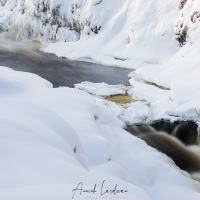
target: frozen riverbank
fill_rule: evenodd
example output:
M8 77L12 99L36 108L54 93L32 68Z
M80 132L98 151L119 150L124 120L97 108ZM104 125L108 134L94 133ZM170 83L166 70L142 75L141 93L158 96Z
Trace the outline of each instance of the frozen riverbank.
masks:
M105 106L94 97L84 92L78 90L65 87L59 88L53 88L49 82L33 74L21 72L17 72L1 66L0 71L0 89L1 93L0 98L0 104L1 110L0 115L1 159L0 174L1 179L0 190L0 198L6 200L21 199L19 200L34 199L42 200L45 199L52 200L59 198L58 200L71 199L73 194L72 191L82 181L86 190L97 184L95 197L99 198L102 197L99 192L104 179L106 181L104 187L107 189L115 187L116 183L119 189L128 190L125 194L117 194L118 198L149 200L187 199L200 200L200 185L191 179L187 174L180 171L168 158L149 147L142 141L134 137L122 129L123 123L116 118ZM91 194L82 194L76 193L73 199L83 199L94 196ZM112 197L112 194L107 194L103 197Z
M16 39L31 38L37 38L44 42L42 51L54 54L60 57L65 57L74 60L81 60L136 69L135 74L132 74L130 82L133 87L129 94L135 98L145 101L150 109L149 115L141 119L152 118L177 118L188 119L199 121L200 117L199 110L200 110L199 99L200 95L198 91L200 84L198 80L199 64L200 63L198 54L199 44L199 9L200 4L196 1L189 0L181 3L180 0L160 1L151 0L147 2L143 0L139 2L130 0L126 2L122 1L98 1L95 3L88 0L56 1L52 3L51 0L46 2L38 1L31 2L27 0L22 3L11 1L4 2L0 8L0 23L8 27L10 26L10 31L15 33ZM97 82L98 77L94 77L96 81L89 79L86 81ZM111 73L107 73L109 77L112 77ZM166 87L170 90L161 90ZM150 85L146 83L153 83L154 85ZM153 86L156 84L160 87Z

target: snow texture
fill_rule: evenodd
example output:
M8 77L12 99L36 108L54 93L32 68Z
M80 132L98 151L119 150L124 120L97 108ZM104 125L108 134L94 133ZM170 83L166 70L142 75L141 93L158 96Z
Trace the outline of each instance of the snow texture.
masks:
M170 115L180 117L187 119L200 120L199 109L200 111L200 106L199 102L200 96L200 83L199 79L200 69L200 58L198 53L200 50L200 31L199 27L200 19L200 5L199 1L195 0L187 0L179 14L179 17L176 22L175 27L176 37L179 37L180 41L180 45L183 45L178 52L173 55L168 61L158 65L146 66L136 70L133 76L133 80L136 77L141 79L169 89L168 93L168 97L169 101L165 103L159 97L159 102L163 104L169 111L165 111ZM173 107L169 106L173 103ZM149 87L147 85L146 89Z
M130 124L137 120L146 121L157 118L178 118L199 120L200 114L200 106L199 55L200 41L199 34L200 4L198 0L189 0L185 1L175 0L125 0L94 1L90 0L0 0L0 30L8 29L15 34L17 33L16 39L31 38L37 38L44 42L43 51L72 59L83 60L138 69L131 76L130 83L133 87L127 91L133 97L144 102L134 102L128 107L120 109L113 104L97 99L86 93L78 90L64 87L54 89L50 83L33 74L15 72L6 68L0 68L0 129L1 138L0 175L1 179L0 188L0 199L7 200L31 200L72 199L72 188L82 181L86 188L91 188L96 182L98 191L104 179L108 188L113 188L117 182L119 188L127 189L126 198L132 200L140 199L167 200L171 199L194 200L200 199L200 184L190 179L188 174L179 170L170 159L149 147L142 141L132 136L122 129L124 125L116 116ZM85 199L88 195L79 196L77 193L76 199ZM111 89L107 85L101 93ZM108 106L113 112L108 111Z
M85 91L91 94L93 94L99 96L104 96L121 95L125 95L127 91L127 87L123 85L109 85L103 82L104 83L94 83L86 81L87 82L78 83L80 84L75 84L75 88Z
M188 174L178 169L170 159L148 146L141 140L129 134L121 128L124 124L115 117L98 99L82 91L65 87L55 88L47 81L33 74L14 71L8 68L1 67L0 88L0 138L1 153L0 160L0 177L1 181L0 186L0 199L7 200L36 200L53 200L58 199L60 200L71 199L73 194L72 190L77 187L78 183L83 182L84 189L91 189L97 184L95 195L91 194L84 194L76 193L74 198L79 200L91 197L102 198L100 194L101 186L104 179L105 181L104 189L114 188L117 183L117 188L129 191L124 194L117 194L115 197L131 200L158 200L179 199L186 200L191 199L196 200L200 200L200 186L198 182L192 180ZM114 198L113 194L105 194L105 198Z
M125 1L121 0L111 0L107 1L103 0L36 0L23 0L19 1L13 0L7 0L2 6L0 12L0 18L5 16L10 26L10 30L17 34L17 39L26 38L42 38L47 42L61 42L63 43L49 45L44 51L54 53L59 56L67 57L71 59L79 59L86 60L91 57L93 61L101 62L107 64L136 68L148 63L159 63L168 60L179 48L174 36L174 21L178 16L181 4L178 0L171 0L167 1L161 0L139 0L129 0Z
M121 0L99 0L95 1L89 0L24 0L20 1L10 0L5 1L1 1L0 12L0 29L6 29L9 27L10 31L17 35L17 39L30 38L37 38L42 41L45 41L42 49L44 52L53 53L60 57L66 57L72 59L103 63L109 65L113 65L137 69L129 82L133 85L131 95L136 98L147 101L152 110L153 116L157 113L159 117L167 117L174 116L188 119L199 120L199 115L200 107L199 103L200 93L198 89L200 86L200 82L198 77L200 60L198 55L200 43L199 35L200 11L200 4L198 0L189 0L185 1L175 0L139 0L129 0L125 1ZM162 90L149 86L149 82L169 89L169 91ZM138 83L135 82L140 79Z

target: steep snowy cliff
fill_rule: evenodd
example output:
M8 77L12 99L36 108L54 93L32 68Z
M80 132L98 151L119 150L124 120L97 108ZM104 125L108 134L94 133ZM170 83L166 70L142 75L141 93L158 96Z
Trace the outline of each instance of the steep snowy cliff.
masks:
M199 77L200 71L200 59L199 55L200 47L200 2L197 0L188 0L184 2L183 7L179 14L178 18L175 25L175 34L179 41L182 46L178 52L171 57L168 62L164 63L163 65L159 65L150 67L145 67L137 70L136 74L146 80L168 88L170 89L170 93L169 98L173 101L177 103L177 107L184 107L188 109L193 109L195 113L199 116L199 110L200 106L199 102L200 94L199 90L200 86L200 81Z
M90 57L96 60L106 63L116 64L120 63L124 66L135 67L143 65L145 62L158 63L168 60L179 48L178 43L175 39L174 28L174 22L178 16L181 5L180 0L171 0L167 1L161 0L108 0L110 1L102 0L23 0L19 1L13 0L8 0L1 3L2 4L0 16L6 16L12 30L18 33L18 38L24 37L33 38L42 36L45 41L58 42L70 42L62 46L62 50L59 55L66 56L73 59L85 57ZM97 54L105 57L97 58ZM135 60L135 62L130 62L130 60Z

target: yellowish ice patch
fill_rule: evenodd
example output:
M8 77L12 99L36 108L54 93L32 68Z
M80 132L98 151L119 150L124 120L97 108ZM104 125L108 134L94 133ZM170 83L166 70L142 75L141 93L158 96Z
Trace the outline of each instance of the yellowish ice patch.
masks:
M134 101L131 96L127 95L115 95L107 97L104 98L110 101L114 102L118 104L125 104L130 103Z

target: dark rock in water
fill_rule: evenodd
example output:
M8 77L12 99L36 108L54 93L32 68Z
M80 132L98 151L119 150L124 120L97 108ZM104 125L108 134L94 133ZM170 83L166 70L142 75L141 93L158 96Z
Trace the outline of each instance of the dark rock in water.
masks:
M198 129L198 125L195 122L191 121L184 121L186 122L181 122L174 130L172 134L180 140L185 144L188 145L193 144L197 144Z
M154 121L150 126L151 126L157 130L158 131L163 131L167 133L172 134L172 133L176 126L180 124L180 121L172 122L171 122L168 120L161 119L161 120Z
M151 126L156 129L154 130L161 131L162 131L174 136L184 143L184 144L188 145L197 143L197 141L198 129L197 131L198 126L195 122L191 121L179 121L171 122L167 120L162 120L164 119L160 120L159 120L152 123Z

